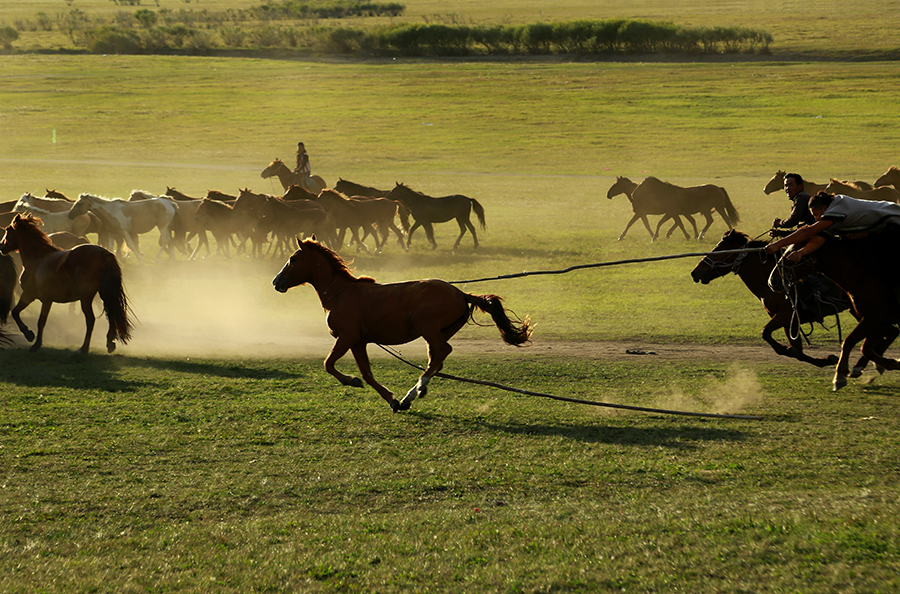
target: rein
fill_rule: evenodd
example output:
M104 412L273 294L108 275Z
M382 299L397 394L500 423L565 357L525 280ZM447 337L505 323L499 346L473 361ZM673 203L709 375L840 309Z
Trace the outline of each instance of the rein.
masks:
M763 251L764 247L758 248L748 248L733 250L725 250L713 252L695 252L661 256L631 259L576 265L563 269L557 270L527 271L497 276L466 280L450 281L450 284L464 284L496 280L502 280L529 276L540 275L562 274L582 269L595 268L625 264L649 262L691 257L734 254L744 254Z
M434 376L461 382L493 387L503 390L531 396L536 396L559 401L603 407L653 413L710 418L721 418L747 420L761 420L762 416L710 413L661 409L610 403L566 397L514 388L493 382L461 377L439 372ZM379 344L375 343L383 350L404 363L421 371L425 371L424 368L404 358L394 350Z

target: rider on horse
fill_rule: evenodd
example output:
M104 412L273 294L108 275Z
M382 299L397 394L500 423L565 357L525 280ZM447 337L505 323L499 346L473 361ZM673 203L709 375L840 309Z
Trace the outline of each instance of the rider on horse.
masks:
M784 191L792 202L792 209L789 218L785 219L776 218L773 223L773 228L771 232L771 237L784 237L790 234L790 230L800 225L811 225L816 221L809 209L808 203L811 197L804 189L804 183L802 177L796 173L789 173L784 176Z
M296 159L296 165L294 173L296 175L301 186L306 189L312 191L315 189L313 184L311 182L311 167L309 157L303 142L299 142L298 145Z
M856 199L845 195L835 195L820 191L808 204L816 220L814 224L802 227L790 235L766 246L766 252L773 253L788 246L806 241L805 245L786 256L788 260L796 262L806 255L813 253L824 244L828 237L836 237L843 241L868 240L864 247L868 262L873 265L873 269L881 272L884 283L900 296L900 259L896 255L900 246L900 205L893 202Z

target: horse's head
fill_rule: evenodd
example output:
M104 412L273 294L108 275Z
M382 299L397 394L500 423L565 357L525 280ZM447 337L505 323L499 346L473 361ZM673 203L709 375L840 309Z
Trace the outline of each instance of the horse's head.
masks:
M79 216L86 214L91 209L93 197L89 194L84 193L79 195L78 199L69 211L69 219L74 219Z
M313 248L307 244L310 240L301 240L298 236L296 239L298 248L291 256L273 280L273 285L276 291L284 293L291 288L309 282L312 277L312 270L315 265L313 262ZM311 241L315 241L314 235Z
M18 214L13 218L13 222L8 226L4 228L2 239L0 239L0 254L6 255L18 249L17 234L13 224L19 219L20 215Z
M285 169L289 169L279 158L275 158L261 173L261 178L266 179L272 177L277 176L280 170Z
M784 189L784 180L786 173L785 171L779 170L767 183L764 188L764 193L768 195Z
M616 181L608 191L607 198L610 199L620 194L625 194L630 197L630 193L634 188L634 184L626 177L617 176Z
M733 229L725 233L710 255L705 256L695 267L690 274L694 282L706 284L731 272L737 273L739 267L746 253L738 254L730 253L718 254L714 252L726 252L746 248L750 240L749 236L743 233Z
M5 228L3 237L0 241L0 253L5 255L11 252L18 250L24 246L34 245L51 244L46 234L38 227L43 224L41 219L30 213L18 213L13 218L9 226Z

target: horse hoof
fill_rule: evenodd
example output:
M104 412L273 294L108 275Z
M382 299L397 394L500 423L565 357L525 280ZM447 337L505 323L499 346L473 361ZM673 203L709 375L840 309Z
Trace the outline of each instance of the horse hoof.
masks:
M879 374L883 374L886 370L886 368L878 364L876 364L876 370L877 370Z
M42 346L38 344L34 344L29 348L29 352L31 352L33 353L38 351L41 347Z
M851 369L850 378L857 378L861 376L863 372L863 369L859 367L855 367Z
M354 378L351 378L347 385L349 385L352 387L362 388L363 387L363 383L361 379L357 377L352 377Z
M28 342L33 342L35 338L35 334L32 331L28 330L24 330L26 331L23 331L23 335Z
M839 359L836 355L829 355L826 360L828 364L832 365L836 365L838 363Z
M399 402L397 409L397 410L402 411L406 411L410 409L411 407L412 401L410 400L408 401L405 397L403 400Z
M848 384L847 378L841 377L843 378L835 378L833 382L833 391L837 392Z
M400 402L393 398L390 402L391 410L395 413L402 409L399 407L401 406Z
M108 342L107 345L108 353L113 353L116 349L116 343L114 342Z

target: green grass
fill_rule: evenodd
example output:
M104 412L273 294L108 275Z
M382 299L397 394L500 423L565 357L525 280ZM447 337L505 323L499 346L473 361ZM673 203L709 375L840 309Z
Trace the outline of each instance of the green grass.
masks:
M764 415L764 421L705 421L655 415L617 414L438 380L410 414L392 415L372 392L337 387L314 360L166 360L124 356L79 358L53 349L34 355L20 351L6 353L0 445L3 455L0 537L0 586L5 592L142 591L542 592L551 591L834 592L887 592L896 589L900 547L897 525L896 381L888 378L835 395L822 391L821 372L795 365L737 366L696 363L623 363L545 358L454 356L452 371L530 388L610 401L711 409L744 400L744 410ZM379 361L376 372L389 386L406 387L416 374L398 362Z
M124 261L126 284L139 322L134 341L113 355L74 356L83 322L60 305L51 312L45 350L28 354L21 340L0 353L0 590L6 592L137 591L506 592L872 592L897 590L900 543L898 536L897 378L890 374L831 393L830 372L775 357L764 362L668 361L650 356L623 362L502 348L493 328L466 327L458 338L494 340L498 348L481 356L458 349L445 371L535 391L643 406L760 414L764 421L704 420L608 411L438 380L410 414L393 415L371 390L342 388L320 368L329 342L321 308L308 286L279 295L269 285L282 260L153 261L154 240L146 238L147 264ZM370 62L21 55L3 57L0 73L0 190L5 200L47 188L125 197L135 187L160 193L169 185L196 196L209 189L277 191L258 174L273 157L289 158L298 139L311 148L314 170L332 184L340 177L385 188L400 180L433 195L463 192L483 202L489 219L480 250L451 252L453 225L438 226L436 253L417 235L409 255L391 243L383 256L356 255L355 269L385 282L434 276L450 280L709 249L725 228L718 219L703 243L675 238L651 244L640 226L616 242L631 213L624 198L604 199L616 175L655 175L682 185L711 182L725 186L743 216L740 228L756 236L788 211L785 197L760 191L776 169L796 169L815 182L834 177L871 180L896 163L897 96L894 63L747 63L733 64ZM767 352L758 334L767 316L734 276L700 287L687 276L698 258L469 285L465 290L501 293L512 310L536 320L535 343L553 347L555 340L754 345ZM399 394L415 382L416 371L377 353L376 376ZM815 347L835 351L836 333L815 332ZM425 350L412 344L402 354L421 363ZM33 326L36 305L24 317Z

